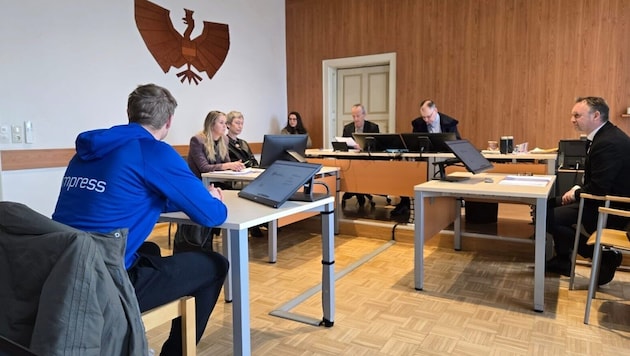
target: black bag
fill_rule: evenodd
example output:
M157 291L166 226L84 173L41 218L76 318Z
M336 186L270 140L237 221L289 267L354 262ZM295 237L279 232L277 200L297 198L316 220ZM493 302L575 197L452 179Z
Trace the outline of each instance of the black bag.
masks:
M178 224L177 230L175 234L174 243L174 250L179 251L213 251L212 242L214 234L219 235L221 230L213 228L196 225Z

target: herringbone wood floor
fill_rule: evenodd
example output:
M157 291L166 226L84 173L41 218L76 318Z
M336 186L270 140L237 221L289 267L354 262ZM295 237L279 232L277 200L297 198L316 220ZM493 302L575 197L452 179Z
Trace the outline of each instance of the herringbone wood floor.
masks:
M333 328L316 327L271 316L269 312L321 282L321 260L320 235L309 231L318 231L318 221L314 220L282 228L279 235L278 263L267 263L266 238L250 238L250 284L252 355L580 355L617 355L630 354L630 274L619 270L613 282L602 288L592 308L590 326L582 323L586 294L585 289L590 268L578 265L577 290L569 291L567 277L546 276L545 313L532 312L533 290L533 244L471 238L465 239L463 251L453 251L451 234L439 235L428 241L425 251L425 291L415 291L413 287L413 256L412 233L403 229L397 233L397 243L336 282L336 305L335 324ZM342 233L356 232L358 236L340 234L336 238L336 272L341 270L384 244L391 237L391 229L376 226L362 227L342 225ZM231 306L221 299L215 308L198 350L198 355L230 355L232 350ZM494 229L526 239L532 232L527 211L517 209L506 213L500 210L501 222ZM322 316L320 294L316 294L294 309L294 312L318 318ZM151 347L158 351L171 326L166 324L148 334ZM157 225L152 238L168 252L165 225ZM217 238L214 247L221 249Z

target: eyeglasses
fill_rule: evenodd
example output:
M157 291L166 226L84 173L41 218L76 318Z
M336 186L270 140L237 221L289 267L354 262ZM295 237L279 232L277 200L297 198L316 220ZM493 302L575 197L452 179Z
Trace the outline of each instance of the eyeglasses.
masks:
M435 109L432 109L430 114L426 116L422 116L420 117L424 120L428 120L433 116Z

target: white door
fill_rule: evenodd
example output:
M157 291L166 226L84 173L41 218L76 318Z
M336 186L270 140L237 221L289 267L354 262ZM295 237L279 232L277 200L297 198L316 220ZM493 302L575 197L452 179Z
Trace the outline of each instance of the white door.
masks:
M341 136L345 125L352 122L351 110L352 106L359 103L364 105L366 112L366 120L373 122L379 125L380 132L386 133L395 131L395 127L390 127L390 107L389 100L390 96L389 89L390 78L389 65L382 65L378 66L373 66L339 69L337 71L337 113L336 136Z

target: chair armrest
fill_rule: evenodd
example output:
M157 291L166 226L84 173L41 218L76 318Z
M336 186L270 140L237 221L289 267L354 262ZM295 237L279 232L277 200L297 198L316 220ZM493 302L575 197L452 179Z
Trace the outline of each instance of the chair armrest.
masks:
M624 217L630 217L630 211L623 210L619 209L602 207L599 207L598 212L603 213L610 215L614 215Z
M612 202L625 203L630 203L630 197L624 197L611 195L607 195L606 198L606 200L608 200Z
M608 200L608 196L601 196L588 193L580 193L580 198L587 199L603 201Z

